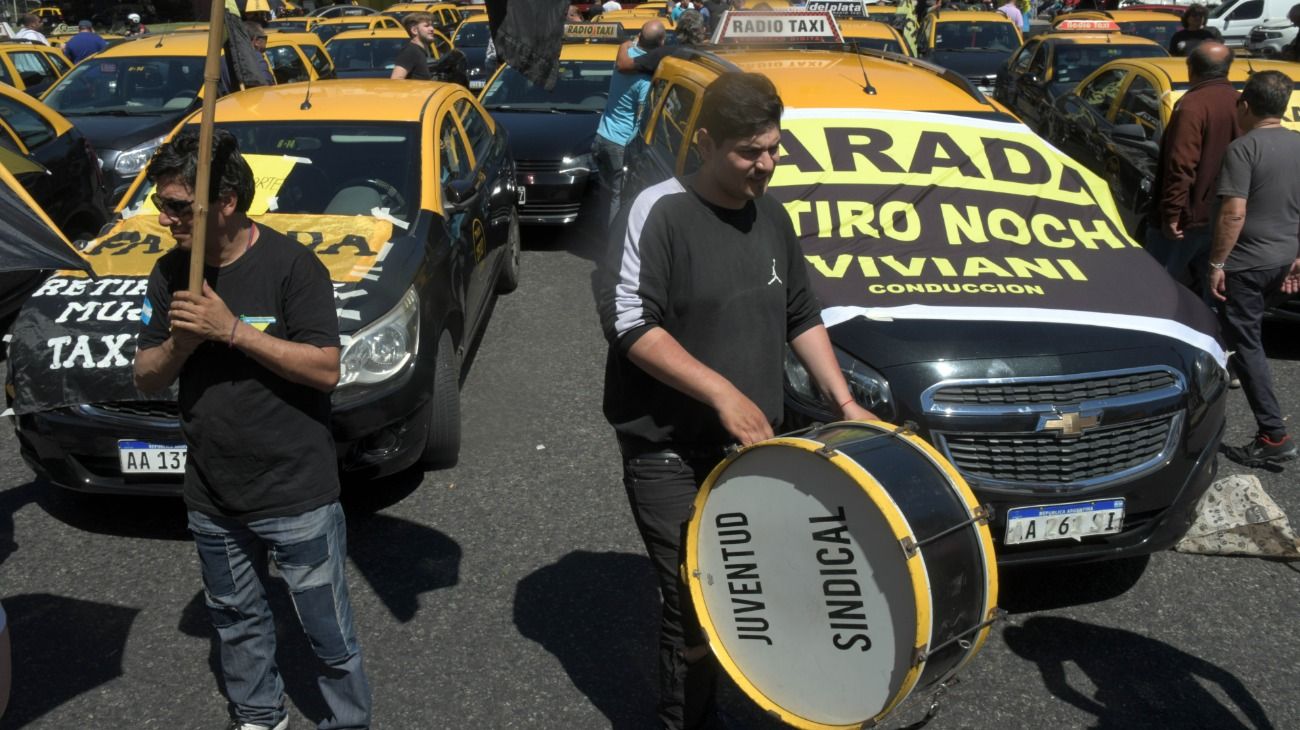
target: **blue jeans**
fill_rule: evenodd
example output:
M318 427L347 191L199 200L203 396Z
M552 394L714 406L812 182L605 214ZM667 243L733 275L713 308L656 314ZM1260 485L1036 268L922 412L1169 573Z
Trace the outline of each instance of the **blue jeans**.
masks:
M619 209L626 147L596 135L592 148L598 172L602 203L607 204L607 214L604 222L607 228L615 218Z
M342 507L337 501L299 515L258 520L246 523L189 511L189 527L194 536L201 564L207 607L220 641L221 666L228 700L237 721L272 726L285 716L283 683L275 663L276 643L274 622L259 573L265 574L268 555L273 558L290 591L300 623L325 668L317 683L331 715L318 724L322 730L369 727L371 712L371 695L354 629L345 572L346 530Z

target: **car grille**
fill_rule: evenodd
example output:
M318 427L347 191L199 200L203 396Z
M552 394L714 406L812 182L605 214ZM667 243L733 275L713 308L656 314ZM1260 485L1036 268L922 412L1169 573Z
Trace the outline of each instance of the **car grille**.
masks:
M101 415L175 421L179 419L179 408L175 401L131 401L89 404L81 406L82 411L90 415Z
M1167 389L1178 385L1172 372L1159 370L1071 380L1015 382L1002 383L990 382L956 384L944 386L933 392L932 401L936 407L968 405L1015 405L1044 403L1051 404L1075 404L1091 401L1138 395Z
M979 434L948 433L939 435L940 445L957 468L967 477L1004 482L1062 484L1099 480L1142 468L1161 458L1178 430L1180 415L1174 414L1091 430L1076 438L1060 438L1055 433Z
M529 203L519 206L519 214L524 217L556 219L575 217L579 214L581 202L564 202L562 203Z
M557 160L516 160L516 170L519 172L553 172L558 171L561 167L561 161Z

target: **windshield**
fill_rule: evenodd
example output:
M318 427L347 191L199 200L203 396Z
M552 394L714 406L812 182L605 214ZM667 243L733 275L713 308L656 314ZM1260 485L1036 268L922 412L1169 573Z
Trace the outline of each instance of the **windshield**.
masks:
M395 57L409 41L402 38L366 38L333 40L325 47L339 71L385 68L393 69Z
M1127 45L1098 44L1094 45L1063 45L1057 48L1054 56L1052 80L1054 84L1074 86L1106 62L1116 59L1123 58L1165 56L1164 50L1148 45L1131 44Z
M458 47L486 47L489 39L489 28L488 23L463 23L454 35L454 44Z
M240 151L249 162L258 185L249 214L276 213L318 215L375 215L376 209L406 224L417 214L420 199L418 123L354 124L294 122L219 124L236 136ZM154 186L147 182L138 190L129 207L144 213L157 212L148 198Z
M144 115L186 111L194 103L203 82L204 59L200 56L186 57L121 57L109 59L89 59L77 66L54 86L44 99L44 103L65 116L101 114Z
M902 47L896 40L880 38L845 38L846 42L850 42L855 44L862 48L877 50L906 55Z
M934 48L942 50L977 49L991 49L1009 51L1019 48L1021 43L1012 24L1000 22L944 22L937 25Z
M1171 15L1169 21L1143 21L1119 22L1118 24L1123 34L1132 35L1145 38L1159 43L1162 48L1167 47L1171 38L1181 27L1179 19Z
M313 29L322 42L328 41L336 35L346 30L355 30L368 29L370 25L369 21L361 21L359 22L354 22L323 25L319 25Z
M504 68L488 88L482 98L484 105L488 110L541 111L581 111L599 113L604 110L613 68L613 61L561 61L558 80L554 89L549 92L535 85L512 67Z

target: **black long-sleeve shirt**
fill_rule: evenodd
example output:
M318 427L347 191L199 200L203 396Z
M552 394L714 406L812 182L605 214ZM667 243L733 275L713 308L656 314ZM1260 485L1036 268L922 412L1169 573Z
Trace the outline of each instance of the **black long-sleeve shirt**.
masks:
M720 208L706 202L675 177L645 190L631 203L625 235L612 248L599 299L601 322L609 342L603 411L623 442L642 445L715 446L733 441L712 408L658 381L633 363L626 354L633 344L651 328L660 327L675 338L690 354L731 382L761 409L775 428L782 415L784 345L820 321L820 308L810 289L806 265L789 217L778 201L766 195L738 210Z

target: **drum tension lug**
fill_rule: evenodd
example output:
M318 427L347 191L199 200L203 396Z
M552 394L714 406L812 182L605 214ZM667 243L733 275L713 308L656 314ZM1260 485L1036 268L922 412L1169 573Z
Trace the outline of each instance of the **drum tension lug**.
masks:
M814 452L814 453L827 459L832 459L840 452L827 446L823 445Z
M907 557L910 558L916 555L920 546L911 535L903 538L899 541L902 549Z
M977 505L973 512L976 521L982 524L987 525L990 521L992 519L993 511L989 505Z

